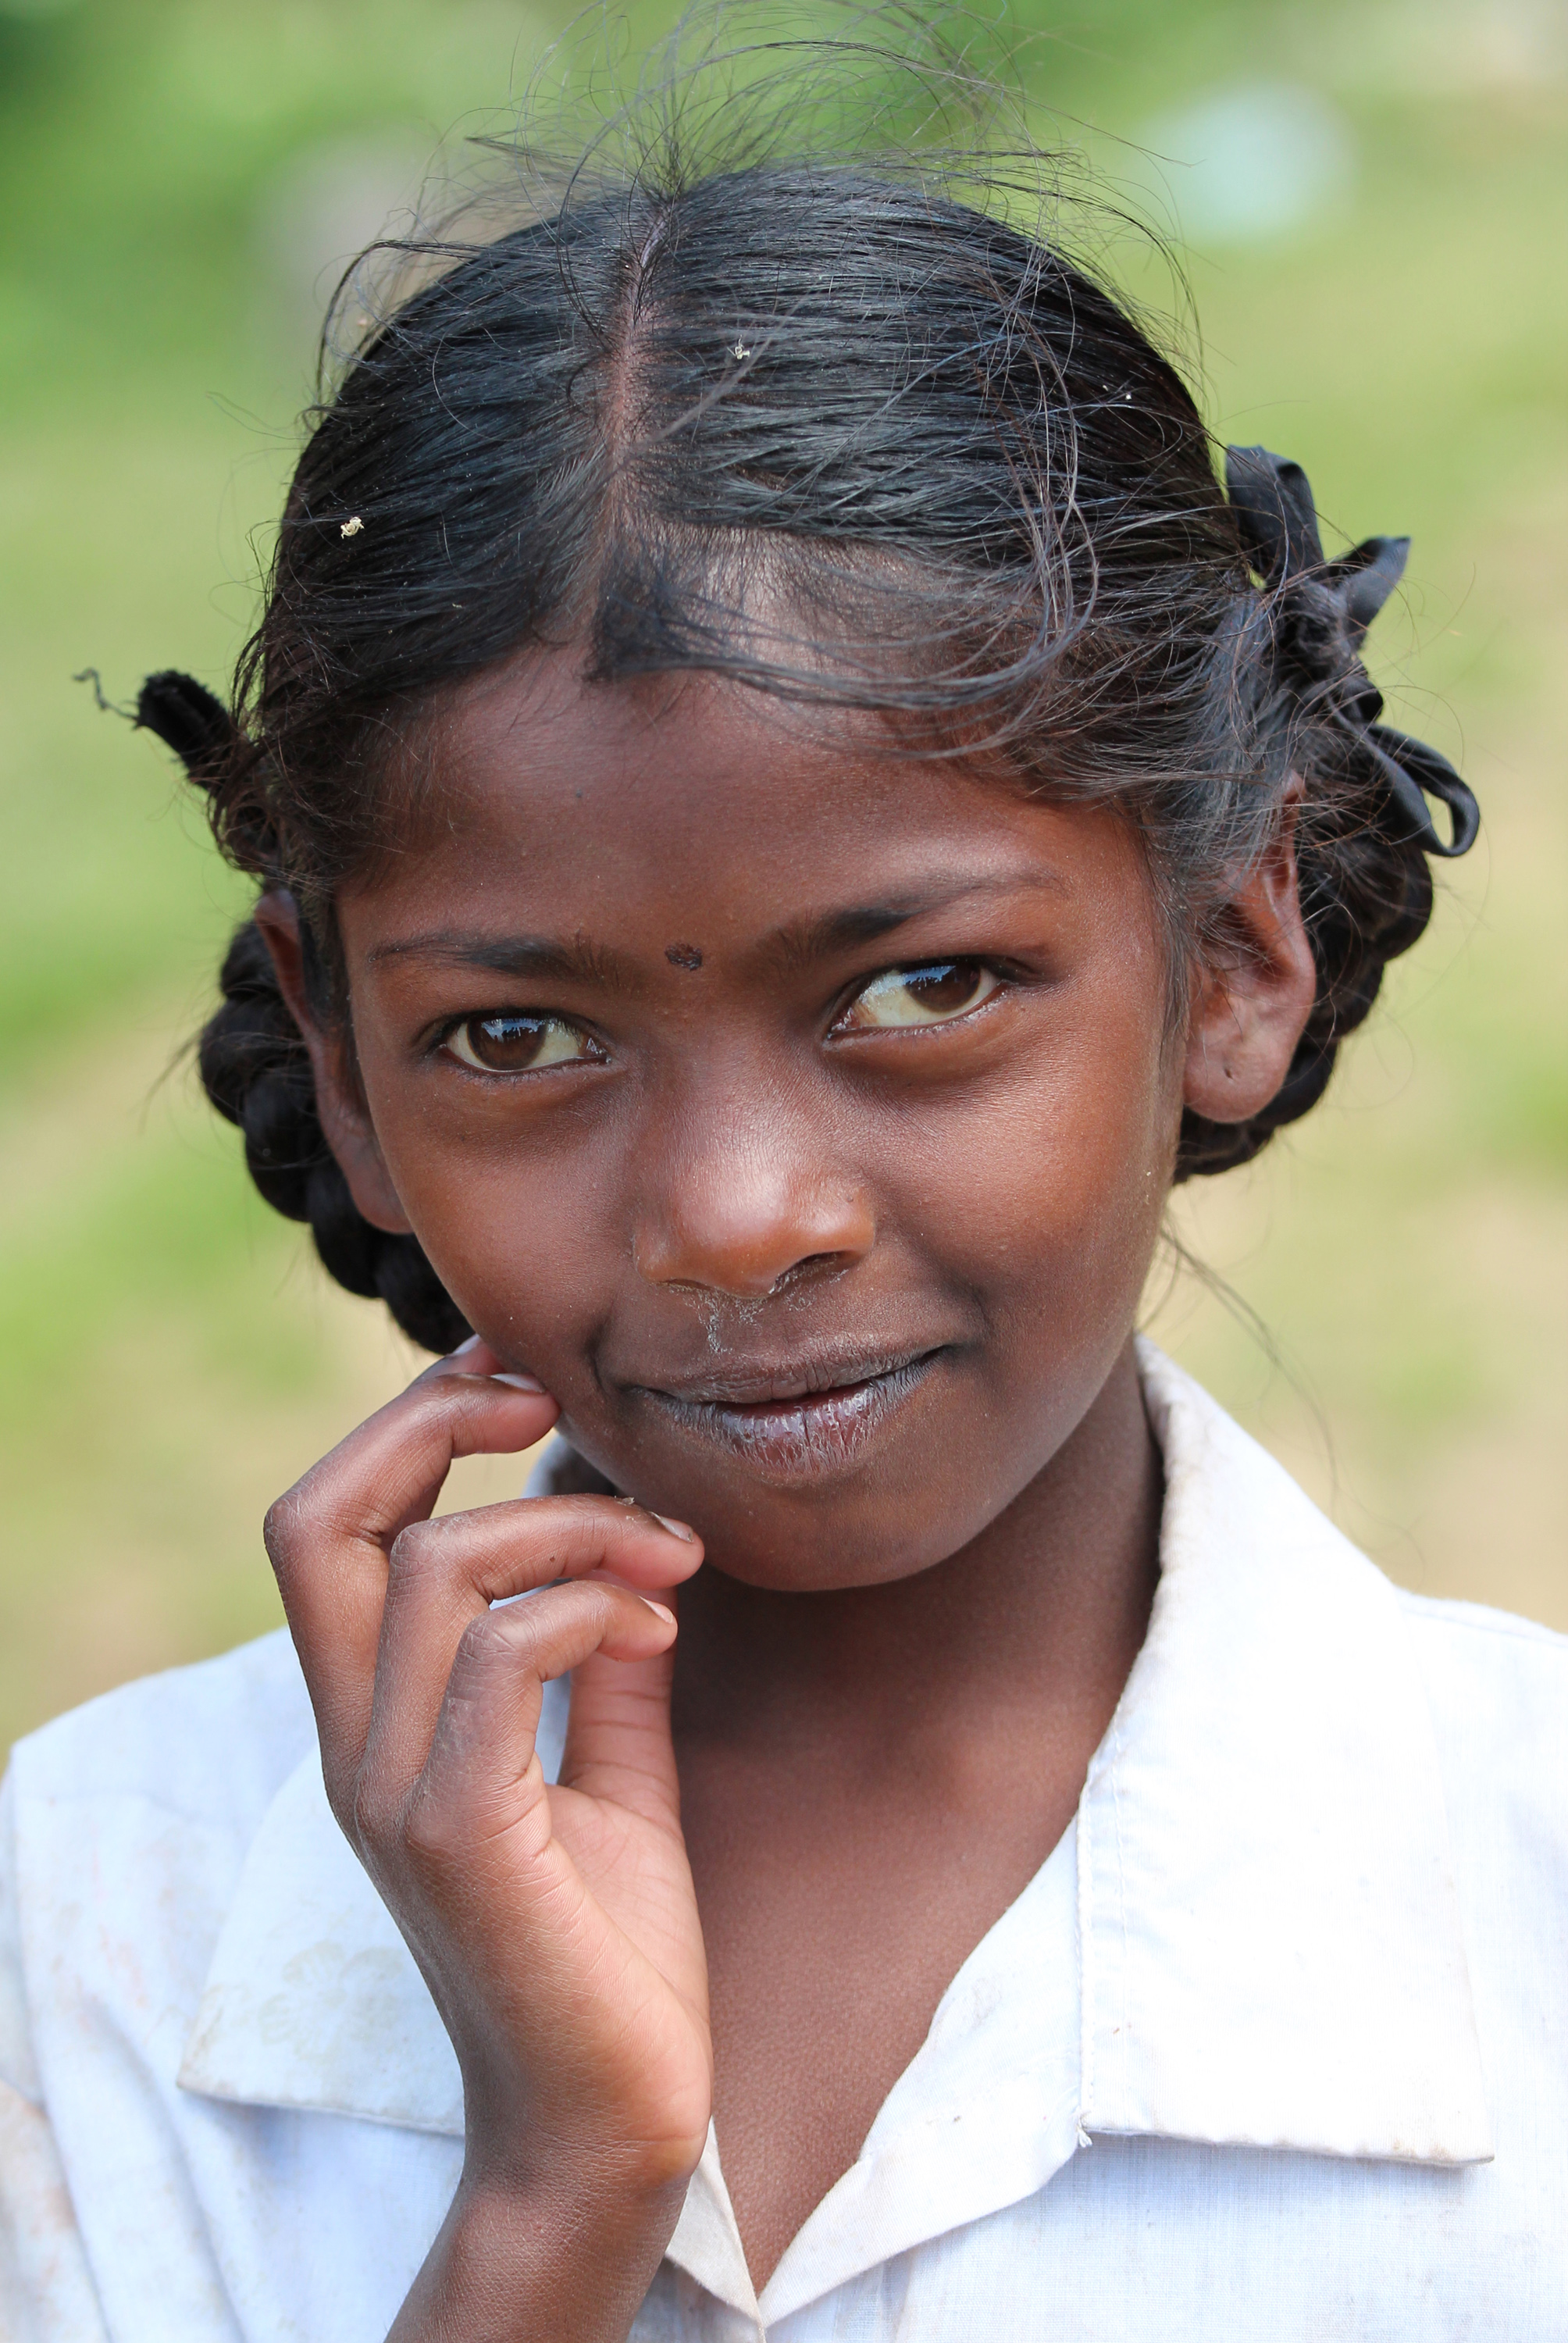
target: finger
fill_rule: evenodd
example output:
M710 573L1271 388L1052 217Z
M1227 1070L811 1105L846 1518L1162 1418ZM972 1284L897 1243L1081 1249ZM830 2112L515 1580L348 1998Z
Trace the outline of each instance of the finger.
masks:
M670 1725L670 1702L675 1654L673 1644L653 1657L635 1662L612 1662L596 1651L574 1670L566 1740L559 1774L561 1785L624 1807L679 1835L680 1798ZM679 1615L672 1590L661 1599Z
M315 1709L327 1767L357 1766L367 1725L387 1572L387 1551L399 1527L429 1514L454 1457L477 1453L506 1453L531 1446L548 1432L558 1411L548 1394L461 1372L450 1360L427 1374L355 1432L277 1502L266 1517L266 1543Z
M407 1526L393 1544L365 1762L392 1779L411 1783L426 1761L459 1644L472 1621L496 1602L592 1573L606 1573L604 1582L658 1592L690 1575L701 1561L702 1548L689 1532L673 1529L628 1501L581 1496L517 1501Z
M343 1534L387 1546L405 1523L429 1515L453 1460L471 1453L504 1453L534 1445L554 1423L559 1409L536 1380L487 1370L494 1356L474 1337L458 1351L425 1370L405 1391L361 1424L307 1473L289 1497L306 1493L321 1523Z
M550 1837L550 1821L536 1741L544 1683L579 1667L593 1655L630 1664L645 1663L668 1650L677 1634L674 1614L620 1587L598 1582L550 1588L527 1603L471 1620L455 1656L427 1760L409 1799L392 1782L367 1781L362 1808L386 1829L400 1813L411 1847L460 1857L505 1836L514 1855L527 1860L542 1853Z
M434 1595L440 1587L466 1601L465 1620L476 1604L500 1602L562 1578L578 1578L597 1569L641 1589L676 1584L692 1575L702 1561L703 1546L685 1524L668 1522L630 1499L589 1495L518 1498L412 1523L400 1532L391 1549L388 1603Z

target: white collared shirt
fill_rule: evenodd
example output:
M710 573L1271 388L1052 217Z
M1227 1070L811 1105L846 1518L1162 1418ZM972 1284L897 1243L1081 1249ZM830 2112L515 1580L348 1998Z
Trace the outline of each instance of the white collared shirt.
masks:
M1568 1642L1507 1615L1401 1594L1322 1517L1278 1466L1147 1344L1140 1363L1166 1472L1161 1579L1148 1635L1061 1845L961 1967L859 2155L753 2294L712 2134L664 2263L632 2331L635 2343L1173 2343L1568 2339ZM331 1818L293 1648L282 1635L106 1696L18 1745L0 1809L0 2336L15 2343L378 2343L448 2207L461 2163L461 2086L453 2053L404 1943ZM552 1686L540 1743L558 1763L568 1694Z

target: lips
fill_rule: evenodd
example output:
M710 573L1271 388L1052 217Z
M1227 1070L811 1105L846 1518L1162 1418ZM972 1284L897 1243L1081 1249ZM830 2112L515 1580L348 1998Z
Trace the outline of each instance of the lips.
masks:
M937 1349L896 1356L824 1361L776 1369L711 1373L678 1386L641 1385L640 1392L683 1437L719 1450L767 1477L793 1480L841 1470L859 1461L876 1436L926 1379L941 1353Z

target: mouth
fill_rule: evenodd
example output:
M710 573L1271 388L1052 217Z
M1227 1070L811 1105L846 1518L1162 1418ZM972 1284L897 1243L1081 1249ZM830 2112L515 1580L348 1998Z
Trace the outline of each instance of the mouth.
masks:
M914 1353L768 1373L711 1376L678 1389L643 1384L638 1390L684 1437L719 1450L769 1478L795 1480L844 1469L859 1460L879 1433L922 1384L946 1346Z

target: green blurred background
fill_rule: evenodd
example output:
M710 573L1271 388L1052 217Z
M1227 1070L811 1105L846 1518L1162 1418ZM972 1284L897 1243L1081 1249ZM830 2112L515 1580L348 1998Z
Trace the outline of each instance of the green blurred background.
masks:
M297 1231L262 1208L181 1057L239 901L155 743L99 713L72 672L95 664L116 699L168 662L221 682L254 615L256 569L291 457L322 296L340 262L411 194L438 138L506 104L556 25L500 0L0 0L0 1742L107 1684L266 1629L278 1614L257 1532L265 1503L408 1373L412 1356L375 1310L327 1286ZM1413 534L1407 592L1379 624L1373 659L1395 717L1462 761L1486 809L1482 848L1442 877L1441 913L1312 1119L1252 1169L1178 1198L1180 1235L1262 1322L1266 1341L1191 1272L1157 1280L1150 1322L1399 1580L1501 1604L1568 1628L1563 1435L1568 1322L1568 9L1521 0L1355 0L1307 6L1151 0L1014 1L1030 90L1134 203L1180 218L1200 320L1206 407L1225 437L1266 443L1303 461L1335 527ZM510 1463L465 1467L456 1503L517 1485Z

